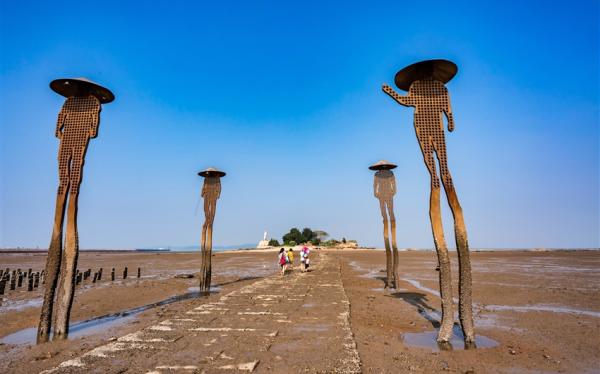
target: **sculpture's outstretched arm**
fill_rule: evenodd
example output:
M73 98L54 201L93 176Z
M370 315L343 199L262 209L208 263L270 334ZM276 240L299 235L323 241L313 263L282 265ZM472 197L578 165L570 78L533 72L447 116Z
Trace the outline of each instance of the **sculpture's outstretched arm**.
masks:
M413 98L409 96L404 96L400 95L396 92L389 86L385 84L382 86L382 90L400 104L404 106L415 106L415 104Z
M66 102L65 100L65 105L62 107L60 112L59 112L56 125L55 136L56 137L60 139L62 136L62 128L64 127L64 123L67 117L67 113L65 109Z

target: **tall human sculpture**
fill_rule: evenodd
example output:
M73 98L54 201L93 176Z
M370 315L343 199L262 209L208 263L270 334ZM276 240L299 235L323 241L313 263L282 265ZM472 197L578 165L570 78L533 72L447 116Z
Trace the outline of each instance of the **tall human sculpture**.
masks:
M400 95L387 85L383 85L383 91L390 96L401 105L414 107L414 125L425 163L431 176L430 217L440 270L439 278L442 303L442 320L437 339L439 343L446 343L451 339L454 319L450 262L440 214L440 180L436 172L436 162L433 155L437 156L441 179L454 220L454 230L459 262L459 316L467 349L475 346L472 310L471 268L466 230L462 211L447 164L443 116L446 116L450 133L455 129L448 91L444 84L451 80L458 71L456 64L446 60L428 60L413 64L399 71L395 77L395 83L399 88L409 92L406 96Z
M55 322L53 339L66 339L68 335L70 313L74 296L75 276L79 246L77 228L78 195L81 182L85 156L90 138L96 138L100 119L101 104L109 103L114 100L114 96L110 90L84 78L58 79L50 83L51 89L66 98L57 120L55 135L60 141L58 154L59 174L59 183L56 202L54 225L45 269L46 285L37 336L37 343L48 342L52 322ZM66 235L64 241L64 255L62 250L63 246L63 226L67 199L68 199ZM56 300L56 313L53 319L54 300L58 282L58 294ZM60 273L60 283L58 278Z
M201 250L202 262L201 260L200 288L200 292L207 293L210 291L211 277L212 234L213 226L216 210L216 205L221 193L221 185L220 178L227 174L214 168L209 168L197 174L205 178L201 194L204 200L204 205L205 221L202 229Z
M374 196L379 200L384 228L384 241L386 253L386 267L387 275L385 288L398 288L398 251L396 241L396 224L394 212L393 199L396 192L396 182L394 174L391 170L397 167L396 165L382 160L368 167L371 170L375 170L374 181ZM391 247L390 249L389 230L392 234Z

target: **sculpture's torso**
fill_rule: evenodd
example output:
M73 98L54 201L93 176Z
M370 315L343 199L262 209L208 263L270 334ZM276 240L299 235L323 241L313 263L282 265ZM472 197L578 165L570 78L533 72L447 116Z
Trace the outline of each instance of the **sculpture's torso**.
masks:
M449 99L447 88L441 82L433 80L422 80L420 81L415 81L411 86L409 90L409 95L412 99L415 107L415 115L418 114L420 116L440 118L441 113L448 107Z
M89 132L95 124L95 119L100 111L100 103L98 99L93 96L88 96L86 97L71 97L66 100L64 104L63 109L65 115L64 126L62 132L62 136L63 142L70 141L87 140Z
M204 199L215 200L219 197L221 190L221 185L219 177L206 177L204 181L202 192L202 196Z
M378 170L375 174L375 183L376 193L379 199L388 200L392 199L395 193L395 186L394 175L392 171L388 170Z

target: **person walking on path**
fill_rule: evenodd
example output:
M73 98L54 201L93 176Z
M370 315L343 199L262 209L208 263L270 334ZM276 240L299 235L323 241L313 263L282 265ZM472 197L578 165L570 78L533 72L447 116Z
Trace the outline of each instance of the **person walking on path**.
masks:
M287 269L288 263L288 258L287 256L284 248L281 248L278 257L278 263L281 269L281 275L284 276Z
M301 272L306 272L307 270L307 265L309 261L308 257L309 253L309 250L305 245L300 252L301 266Z
M294 255L293 248L290 248L287 253L288 258L289 262L289 269L292 270L293 270L294 266Z

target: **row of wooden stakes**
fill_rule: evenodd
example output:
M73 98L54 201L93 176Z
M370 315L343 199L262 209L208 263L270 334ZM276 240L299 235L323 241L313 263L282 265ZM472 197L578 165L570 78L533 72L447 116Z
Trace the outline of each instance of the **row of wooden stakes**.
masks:
M10 271L10 267L5 269L0 269L0 295L4 295L8 283L9 290L13 291L23 286L23 281L27 279L27 291L32 291L39 286L40 282L45 285L45 273L43 269L41 272L33 272L30 267L27 272L21 271L21 268ZM92 283L96 283L102 279L103 268L100 268L97 272L93 272L93 278L91 268L83 272L76 270L76 285L78 285L92 276ZM122 279L126 279L128 275L128 267L124 267L123 272ZM115 268L112 268L111 273L111 281L115 281L116 277ZM137 278L141 278L141 268L137 267Z
M13 270L11 274L10 268L3 269L5 270L0 269L0 295L4 295L7 283L10 290L14 290L23 286L23 280L26 280L27 282L28 291L33 291L33 289L38 287L41 279L42 285L45 282L44 271L34 273L31 268L26 272L20 270L22 269Z

